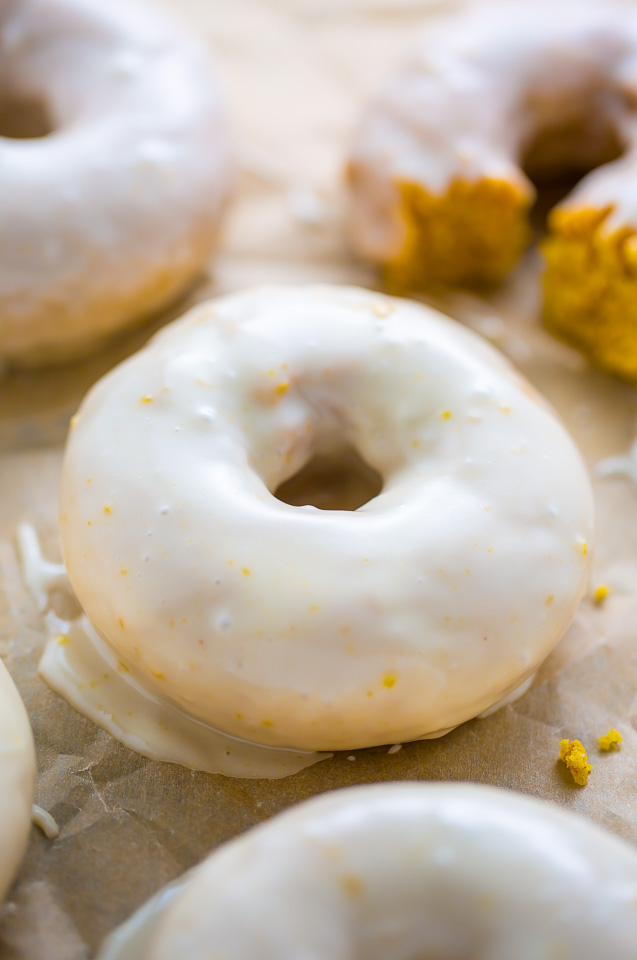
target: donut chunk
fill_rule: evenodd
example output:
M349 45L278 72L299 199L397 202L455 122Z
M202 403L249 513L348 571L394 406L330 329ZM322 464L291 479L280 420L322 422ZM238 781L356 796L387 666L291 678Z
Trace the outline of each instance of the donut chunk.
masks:
M72 587L91 622L145 686L216 729L266 745L322 750L363 747L440 733L484 711L528 678L566 630L586 587L592 531L592 495L584 467L571 440L549 407L496 351L457 323L423 306L355 288L323 287L260 288L199 306L151 340L149 345L94 386L80 409L64 455L60 533ZM329 510L283 502L274 493L318 454L349 457L352 451L381 478L381 491L357 510Z
M389 283L402 289L444 284L484 285L499 282L517 260L529 238L528 214L536 193L522 166L538 181L596 167L552 213L544 249L547 266L544 288L544 314L548 328L573 341L602 367L627 377L637 377L637 194L635 190L637 112L637 12L632 3L544 1L526 4L472 4L431 24L414 55L365 114L357 134L349 166L354 244L364 256L384 266Z
M222 957L226 960L295 960L302 955L320 960L408 958L419 957L464 960L549 960L634 959L637 934L637 855L632 847L578 816L542 802L494 788L465 784L399 784L358 787L323 795L282 814L220 848L188 875L174 897L159 900L153 928L141 929L135 921L120 930L99 960L171 960L182 956L194 960ZM134 953L125 952L130 935L136 934Z
M230 181L229 143L217 83L209 67L206 50L156 7L120 0L98 3L81 0L4 0L0 8L0 361L10 365L30 365L63 361L82 353L125 324L148 315L176 297L205 264L214 244Z
M0 904L4 899L25 851L30 828L35 776L35 753L30 725L22 701L4 664L0 660Z

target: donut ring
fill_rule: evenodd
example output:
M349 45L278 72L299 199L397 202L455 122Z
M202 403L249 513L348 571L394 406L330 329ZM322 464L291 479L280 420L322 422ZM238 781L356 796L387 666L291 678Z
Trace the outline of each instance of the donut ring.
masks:
M557 957L563 960L633 959L637 932L637 856L632 848L587 820L533 799L490 787L465 784L400 784L351 788L324 795L293 808L221 847L183 879L180 889L163 896L141 919L134 918L108 942L99 960L170 960L182 956L197 960L218 956L228 960L296 960L300 954L320 958L454 957L458 960ZM135 936L134 952L125 949Z
M499 282L514 265L531 236L527 218L536 193L521 165L540 181L566 170L590 171L569 196L551 212L545 244L544 316L547 326L585 351L598 366L633 379L637 374L637 194L632 186L637 168L637 14L633 4L606 2L540 2L529 4L469 4L430 25L414 55L366 112L356 137L349 166L354 244L363 256L384 266L389 283L401 289L443 284L489 284Z
M142 318L174 299L203 267L213 247L230 182L229 143L217 85L208 65L206 51L160 10L118 0L97 4L83 0L5 0L0 9L0 86L3 100L13 104L13 116L29 115L29 107L45 108L52 131L48 136L26 139L0 138L0 359L8 364L31 365L66 360L85 351L128 322ZM0 105L0 135L5 131L7 110Z
M358 289L323 286L258 289L201 305L154 337L145 349L104 377L80 407L65 453L61 493L61 538L71 584L90 621L148 690L219 730L256 743L313 750L350 749L438 734L482 712L528 678L566 630L585 590L592 532L592 494L583 464L571 440L548 406L499 354L475 335L429 308ZM382 477L382 491L358 510L324 510L282 502L272 494L318 453L352 449Z
M0 904L4 899L25 851L30 827L35 778L35 753L30 724L22 701L4 664L0 661L0 883Z

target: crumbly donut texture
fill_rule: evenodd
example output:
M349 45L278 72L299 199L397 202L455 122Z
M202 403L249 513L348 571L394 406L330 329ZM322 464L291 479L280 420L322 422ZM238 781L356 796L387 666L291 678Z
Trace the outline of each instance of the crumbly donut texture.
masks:
M579 206L574 197L572 203L553 211L550 217L550 232L542 244L547 266L543 280L544 294L544 322L548 329L583 351L597 367L631 381L637 381L637 203L630 219L617 222L618 213L613 214L614 203L603 208Z
M592 492L579 453L547 404L493 348L460 325L427 307L354 288L302 287L260 288L201 305L154 337L148 346L97 383L80 408L66 448L61 491L61 536L71 584L92 624L147 688L210 725L235 736L273 746L331 750L398 742L441 732L479 714L528 678L565 632L586 589L592 532ZM381 492L355 511L289 505L272 494L318 453L352 449L383 478Z
M628 845L581 817L527 797L494 788L467 784L401 784L358 787L323 795L286 812L220 848L186 878L185 885L165 911L136 960L209 960L212 956L232 960L296 960L301 954L320 960L452 957L456 960L538 960L558 957L562 960L633 960L637 938L637 853Z
M4 664L0 660L0 903L4 899L24 853L30 828L35 776L35 753L30 724L22 701Z
M28 103L43 103L53 130L49 135L30 139L0 139L0 362L27 365L64 361L85 351L117 329L156 310L177 296L204 266L214 245L230 182L229 142L217 82L210 69L207 51L166 14L137 0L96 3L86 0L6 0L0 6L0 89L18 114Z
M413 57L368 110L356 136L349 166L354 244L364 256L384 266L387 282L400 290L443 284L481 285L498 282L515 263L530 235L528 216L536 191L520 165L541 181L565 170L592 170L551 214L544 250L547 266L544 287L544 320L551 330L573 342L603 368L631 379L637 378L637 194L634 189L637 74L637 13L633 4L609 2L540 2L529 4L470 4L430 25Z

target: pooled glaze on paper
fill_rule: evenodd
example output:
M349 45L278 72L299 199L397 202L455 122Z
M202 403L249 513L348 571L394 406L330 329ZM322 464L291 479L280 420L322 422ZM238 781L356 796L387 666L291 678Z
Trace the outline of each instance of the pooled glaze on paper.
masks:
M38 669L40 675L50 687L75 708L128 747L152 759L179 763L192 769L233 777L275 779L291 775L328 757L332 754L269 748L227 736L191 718L181 710L153 696L138 683L125 665L102 640L85 616L81 615L72 621L63 621L50 610L45 614L49 635ZM22 524L16 531L23 577L42 613L48 609L50 591L56 589L73 596L64 565L51 563L42 556L36 531L29 524Z

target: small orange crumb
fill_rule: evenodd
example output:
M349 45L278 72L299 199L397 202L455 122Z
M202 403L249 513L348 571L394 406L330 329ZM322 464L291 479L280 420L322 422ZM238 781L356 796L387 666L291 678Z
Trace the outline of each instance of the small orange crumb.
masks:
M602 604L607 597L609 593L610 589L607 584L601 584L594 590L593 598L596 604Z
M394 673L387 673L383 679L383 683L386 688L392 688L395 684L398 676Z
M289 383L287 382L281 382L276 388L276 393L280 395L283 395L289 388Z
M251 573L251 571L247 568L242 568L242 572L245 576L249 576Z
M612 749L616 749L623 739L620 733L616 729L610 728L607 735L598 738L598 742L601 750L605 751L609 751Z
M586 541L583 541L581 546L581 550L583 555L587 555L587 545Z
M56 638L58 645L62 646L68 644L69 639L68 635L61 633L56 634Z
M451 418L452 414L453 413L449 410L444 410L441 415L442 419L447 419Z
M592 765L587 760L586 752L582 744L579 740L572 740L564 739L560 741L560 752L559 759L565 762L572 775L575 782L580 786L584 786L592 769Z
M145 404L147 404L153 402L154 397L150 395L146 395L141 398L141 402Z
M105 505L103 509L105 514L110 514L111 512L111 508L109 505Z

